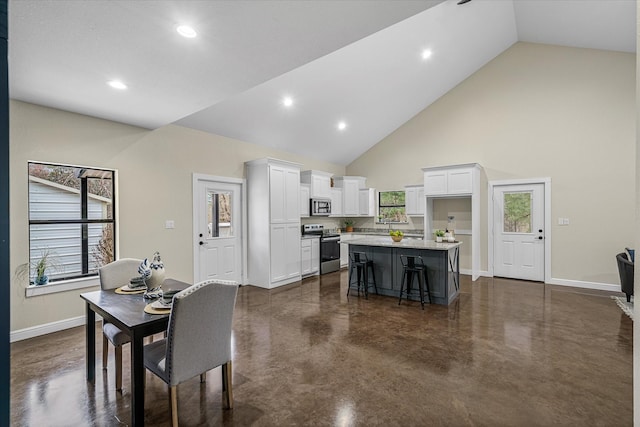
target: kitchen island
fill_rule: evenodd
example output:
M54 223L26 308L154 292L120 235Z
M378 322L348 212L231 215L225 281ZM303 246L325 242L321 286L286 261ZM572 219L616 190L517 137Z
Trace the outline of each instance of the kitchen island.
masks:
M352 239L345 242L349 245L349 255L353 252L364 252L374 264L374 271L377 284L378 294L399 297L403 271L400 255L415 256L421 256L426 266L432 303L448 305L456 298L459 292L459 242L449 243L437 243L433 241L406 238L399 242L393 242L389 236L381 237L365 237ZM410 299L419 300L417 293L410 295ZM418 283L416 278L411 289L417 289Z

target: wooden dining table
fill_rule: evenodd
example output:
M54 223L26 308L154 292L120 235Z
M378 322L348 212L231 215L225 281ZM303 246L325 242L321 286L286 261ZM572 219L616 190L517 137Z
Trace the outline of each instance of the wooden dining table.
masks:
M144 360L143 339L147 336L166 331L170 314L147 314L144 310L145 306L154 300L145 299L142 294L119 294L112 290L99 290L80 294L80 296L86 303L86 373L88 382L95 384L95 313L99 314L102 318L116 326L129 335L131 342L131 426L144 426L144 381L145 373ZM166 279L161 287L164 291L172 289L184 289L191 286L187 283L172 279Z

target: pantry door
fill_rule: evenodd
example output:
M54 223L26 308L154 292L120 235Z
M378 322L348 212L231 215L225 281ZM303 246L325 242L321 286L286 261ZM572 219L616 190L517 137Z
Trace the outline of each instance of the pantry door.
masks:
M194 179L194 279L195 283L205 280L215 279L232 280L242 284L243 272L243 185L242 180L232 178L208 177L201 176Z
M536 281L544 281L545 277L545 207L544 184L540 183L530 184L506 185L493 187L493 200L494 276L513 278Z

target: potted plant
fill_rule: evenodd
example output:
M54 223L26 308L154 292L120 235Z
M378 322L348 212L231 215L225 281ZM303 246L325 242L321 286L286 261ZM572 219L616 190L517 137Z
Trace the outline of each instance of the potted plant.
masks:
M56 259L47 248L42 251L41 255L38 259L27 262L17 267L15 274L16 278L20 280L29 279L29 284L39 286L48 284L49 278L46 273L48 269L57 270L59 265Z
M345 231L348 232L353 232L354 219L345 219L344 221Z
M445 234L445 231L440 229L436 229L434 232L434 234L436 237L436 242L441 243Z

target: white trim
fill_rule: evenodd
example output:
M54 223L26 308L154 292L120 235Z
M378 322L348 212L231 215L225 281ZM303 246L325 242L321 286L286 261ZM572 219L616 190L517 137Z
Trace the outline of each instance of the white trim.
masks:
M591 282L575 280L565 279L552 278L544 283L546 284L582 288L593 289L616 292L621 292L620 284L612 284L595 282Z
M11 343L39 336L64 330L80 326L84 326L86 323L86 316L79 316L77 317L71 318L44 324L18 330L10 332L10 341ZM96 322L100 321L103 319L96 313Z
M239 184L241 187L241 205L242 239L241 280L240 285L248 283L247 274L248 267L247 256L248 228L247 230L247 202L246 179L240 178L226 177L197 173L193 173L192 182L192 224L193 236L198 235L198 209L195 204L198 199L198 182L201 180L206 181L219 182L231 184ZM198 274L197 263L198 249L194 243L193 248L193 275L194 281Z
M543 184L545 201L544 214L545 219L544 234L545 243L544 246L545 251L544 260L544 281L549 284L552 279L551 276L551 238L552 231L551 204L551 177L545 178L515 179L488 181L488 200L487 204L488 210L488 270L489 277L493 277L494 273L494 256L493 252L494 246L494 237L493 226L494 222L493 215L493 203L494 187L498 186L519 185Z
M26 297L31 297L62 292L98 286L100 285L98 276L90 276L92 277L81 278L49 283L45 285L30 285L25 290Z
M472 270L470 269L462 269L461 267L460 272L461 276L462 274L472 276ZM481 277L493 277L489 275L488 271L487 271L482 270L478 272L478 276Z

